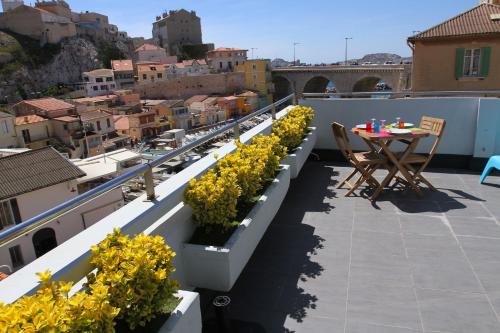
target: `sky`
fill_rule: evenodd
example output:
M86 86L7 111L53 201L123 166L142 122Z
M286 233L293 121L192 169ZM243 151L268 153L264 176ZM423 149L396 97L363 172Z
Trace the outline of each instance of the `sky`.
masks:
M109 16L111 22L134 37L141 36L151 38L152 23L156 16L167 10L184 9L196 11L201 20L204 43L214 43L216 47L237 47L249 49L254 48L254 58L281 58L292 61L293 57L293 43L297 41L296 52L297 58L306 63L330 63L344 60L345 48L345 37L351 37L348 48L348 59L360 58L368 53L394 53L404 56L411 56L411 51L405 41L415 31L423 31L477 5L480 0L392 0L378 1L358 0L354 1L326 0L297 1L255 0L230 1L226 0L141 0L66 0L74 11L95 11Z

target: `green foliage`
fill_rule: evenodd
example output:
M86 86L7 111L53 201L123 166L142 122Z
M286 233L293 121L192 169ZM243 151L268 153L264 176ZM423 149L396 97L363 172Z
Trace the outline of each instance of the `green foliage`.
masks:
M89 332L114 332L114 319L119 312L119 308L112 307L108 299L108 287L100 285L92 285L90 293L80 292L69 298L68 293L72 287L72 283L58 283L50 282L51 276L50 272L36 274L40 277L41 287L33 296L25 296L11 304L0 304L0 332L74 332L78 333Z
M198 45L183 45L181 48L181 53L179 57L179 60L201 59L205 59L207 56L208 49L208 45L206 44L202 44Z
M119 230L115 229L114 233L109 235L99 244L92 247L91 264L97 268L97 273L92 273L87 276L88 280L87 288L94 288L99 285L108 288L110 304L120 310L117 318L126 322L132 330L139 326L144 326L158 314L172 311L171 305L175 304L176 300L173 295L179 288L178 283L169 277L175 270L173 266L173 260L175 253L164 243L164 239L160 236L153 237L140 234L131 239L125 235L121 235Z
M219 160L215 167L209 171L198 180L191 180L184 194L184 203L188 204L193 210L194 221L203 227L221 226L223 231L234 227L235 223L234 218L238 216L238 207L247 207L254 202L259 191L263 188L264 184L275 176L279 168L279 163L286 153L286 149L280 145L280 139L276 136L256 136L251 143L247 145L237 142L237 149L234 153Z
M115 45L111 43L102 41L98 43L98 57L101 64L104 68L111 68L111 60L117 60L126 59L125 54Z
M288 151L292 151L300 145L307 132L308 125L312 122L314 115L314 111L309 107L298 106L290 110L287 115L274 122L272 132L280 138L283 145L287 147Z

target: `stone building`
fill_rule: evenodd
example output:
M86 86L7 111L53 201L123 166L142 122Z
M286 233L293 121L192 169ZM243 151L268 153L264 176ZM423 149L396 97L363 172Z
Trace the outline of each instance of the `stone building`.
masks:
M212 68L218 72L232 72L239 65L244 63L247 59L247 51L249 51L245 49L233 48L228 48L222 47L208 52L207 57L208 55L209 64Z
M24 4L23 0L2 0L2 6L3 12L6 12Z
M161 47L151 44L147 43L142 45L135 50L135 58L137 63L143 62L147 62L149 63L154 62L162 64L168 64L177 62L177 57L169 57L165 49Z
M40 41L41 44L50 43L57 44L64 38L76 36L76 27L70 18L58 15L43 9L24 5L20 5L0 15L0 29L5 29L21 35L27 36Z
M500 86L500 1L495 0L490 3L481 4L445 22L409 38L408 42L413 51L412 90L417 91L461 91L498 90Z
M201 21L194 11L189 11L182 9L179 10L166 12L161 16L157 16L156 20L153 24L153 39L155 43L166 49L167 53L170 55L179 55L183 45L197 45L202 44L202 38Z

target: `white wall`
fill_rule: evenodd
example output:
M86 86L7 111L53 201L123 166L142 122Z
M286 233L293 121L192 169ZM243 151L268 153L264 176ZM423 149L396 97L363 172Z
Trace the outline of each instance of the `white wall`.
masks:
M473 156L475 152L476 134L481 132L484 128L478 127L479 103L479 98L419 98L415 99L308 99L300 102L304 105L312 106L316 112L315 123L318 128L318 139L316 149L337 149L331 129L329 125L335 121L344 125L349 133L353 150L366 150L367 146L360 138L350 132L351 128L360 123L365 123L373 118L394 122L396 117L402 117L403 121L419 124L421 117L425 115L440 118L444 118L447 122L445 132L438 150L439 154L451 154ZM500 99L481 99L481 103L487 104L489 115L493 112L500 113ZM429 152L433 142L433 138L426 138L420 142L416 152ZM500 117L494 121L490 116L485 116L484 122L488 123L492 131L498 134L500 126ZM500 145L495 148L491 148L490 152L500 153Z
M117 188L106 195L84 205L64 215L58 219L44 226L45 227L54 229L56 236L57 243L61 244L80 232L93 225L104 217L119 209L124 205L123 196L120 188ZM17 199L22 219L24 221L64 202L77 195L77 192L71 192L67 182L42 189L18 196ZM28 264L36 259L32 238L35 230L5 246L0 247L0 265L8 265L12 267L12 264L9 252L9 248L20 244L24 263ZM74 186L76 190L76 183Z
M16 133L14 127L14 117L3 117L5 118L0 118L0 148L6 148L17 147L17 142Z

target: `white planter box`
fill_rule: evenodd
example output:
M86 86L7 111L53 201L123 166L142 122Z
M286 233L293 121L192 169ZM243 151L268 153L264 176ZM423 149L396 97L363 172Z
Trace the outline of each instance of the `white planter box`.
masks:
M179 292L175 295L183 298L180 303L172 313L170 317L160 329L158 333L202 333L202 323L200 305L199 294L194 292L179 290Z
M284 165L276 178L261 197L257 203L223 247L207 246L185 243L183 251L184 267L189 285L196 287L227 292L231 289L242 271L278 210L287 193L290 182L290 171L288 165Z
M310 131L299 147L295 149L293 153L286 156L282 163L290 166L290 175L291 179L297 178L301 170L307 159L314 147L316 143L317 137L317 127L309 127Z

